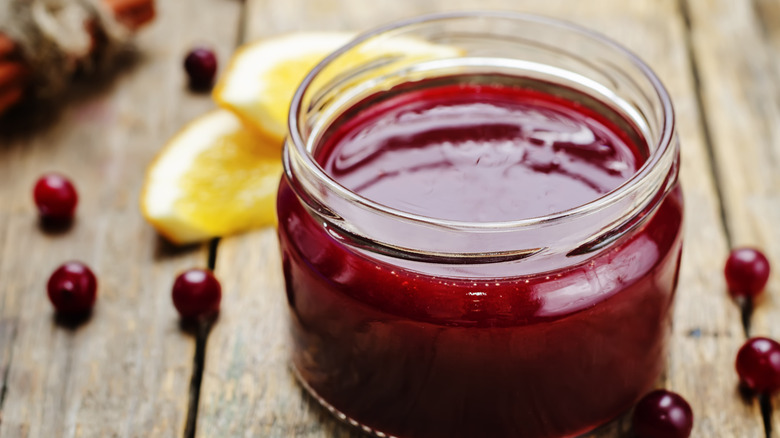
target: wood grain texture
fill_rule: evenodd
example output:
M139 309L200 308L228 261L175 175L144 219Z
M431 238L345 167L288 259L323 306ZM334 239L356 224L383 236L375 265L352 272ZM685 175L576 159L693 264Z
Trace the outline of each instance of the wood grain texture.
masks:
M168 294L176 271L206 264L205 247L174 250L162 243L138 215L136 201L144 168L162 142L187 121L213 105L207 97L188 94L180 64L185 50L198 41L214 44L225 61L236 39L241 3L233 0L161 1L157 24L141 35L142 55L118 77L74 89L68 107L61 111L21 112L0 125L0 310L0 413L0 437L182 436L186 414L195 342L180 329ZM726 296L721 270L728 246L711 170L707 139L711 140L729 233L734 245L761 245L773 262L780 262L780 243L774 226L780 218L778 160L780 117L777 101L780 70L780 0L673 0L643 1L481 0L478 7L540 13L579 22L619 40L644 58L663 79L675 100L683 157L682 179L687 203L686 238L669 363L664 385L687 396L696 413L695 437L756 437L764 435L756 402L739 398L733 367L734 354L744 339L736 306ZM266 230L222 240L216 268L224 288L223 311L208 340L197 433L202 437L357 437L361 434L337 422L298 387L288 368L287 311L274 231ZM364 30L395 19L429 12L475 8L472 0L404 0L368 3L363 0L246 0L246 40L295 30ZM49 274L58 264L75 257L93 266L100 281L98 305L90 320L76 327L57 323L43 289ZM73 176L82 196L78 220L68 232L51 235L38 228L29 193L37 175L53 168ZM753 333L780 336L777 320L780 283L774 275L753 319ZM592 436L624 436L630 424L623 417ZM701 83L695 84L687 39ZM704 111L698 106L697 85L700 89ZM774 430L780 430L780 417L775 413Z
M583 24L620 41L645 59L666 83L675 103L683 157L681 174L686 200L686 239L675 313L675 323L666 380L660 384L683 394L691 402L697 419L693 437L743 437L764 435L757 405L741 401L732 372L734 353L744 339L737 307L724 295L721 268L728 246L720 214L720 206L712 175L686 40L686 20L678 1L670 0L573 2L562 0L526 1L521 4L507 0L481 0L480 9L502 9L545 14ZM272 235L270 231L222 240L218 256L217 273L227 286L222 315L209 339L202 390L198 431L200 437L236 436L305 437L353 436L356 432L335 423L303 393L288 373L283 289ZM266 0L248 0L246 35L247 41L283 32L302 30L364 30L391 20L424 13L475 8L472 0L408 0L367 4L358 0L289 0L285 2ZM611 425L596 436L623 436L628 426L625 421Z
M45 104L13 113L0 128L0 268L0 378L7 377L0 426L1 437L182 437L187 410L194 349L193 338L180 329L178 317L169 297L175 274L184 268L206 265L207 250L198 247L175 250L163 243L142 219L138 210L138 195L146 166L164 141L184 123L213 105L208 97L187 92L181 62L188 48L206 38L224 53L232 51L241 4L206 0L189 0L185 2L159 2L160 19L140 36L140 53L116 75L75 86L63 109L48 111ZM44 290L49 275L60 263L78 258L91 266L99 278L98 302L90 319L77 326L57 322ZM52 169L70 175L80 192L80 204L73 228L62 233L47 233L39 229L30 193L37 176ZM198 10L208 5L211 14L205 15Z
M696 59L699 65L704 110L711 133L713 151L723 199L726 222L734 247L751 246L763 249L775 270L762 298L756 302L750 325L752 336L780 337L780 277L776 272L780 262L780 172L780 105L777 99L780 89L780 3L776 0L757 0L745 2L731 2L724 0L690 0L692 30ZM780 397L772 400L775 407L772 421L775 434L780 430ZM713 292L725 294L725 288L721 286Z

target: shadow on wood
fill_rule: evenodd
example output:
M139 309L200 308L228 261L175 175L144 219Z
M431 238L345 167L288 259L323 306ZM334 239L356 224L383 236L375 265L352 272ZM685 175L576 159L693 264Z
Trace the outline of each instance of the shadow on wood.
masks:
M62 235L73 229L74 219L61 220L49 218L40 217L38 223L38 227L40 231L46 234L51 236Z
M159 261L167 259L174 258L201 250L202 248L201 244L193 244L177 246L171 243L163 237L156 233L156 241L154 247L154 254L153 256L155 261Z
M91 320L93 313L92 309L89 311L75 315L67 315L56 313L53 316L54 323L59 327L66 329L72 332L76 331L86 323Z

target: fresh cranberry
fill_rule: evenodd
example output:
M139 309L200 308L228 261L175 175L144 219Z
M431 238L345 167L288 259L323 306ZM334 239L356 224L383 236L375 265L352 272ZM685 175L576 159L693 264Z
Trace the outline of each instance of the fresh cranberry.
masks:
M175 307L182 317L187 318L195 318L216 313L219 309L221 298L221 287L219 282L210 271L201 269L191 269L180 274L176 279L173 286L172 296Z
M758 393L770 393L780 389L780 344L771 339L760 337L756 337L748 340L740 349L737 355L736 362L736 369L741 381L749 388Z
M69 315L83 314L89 311L95 303L97 292L97 280L91 269L79 261L71 261L62 265L52 273L47 285L48 296L57 311L62 314Z
M59 221L67 221L72 220L78 200L78 195L74 186L68 178L56 173L48 173L39 178L35 185L34 192L34 200L42 218L46 220Z
M665 390L655 390L641 399L635 409L633 417L633 427L637 438L689 438L693 425L693 413L690 406L685 399L676 393Z
M763 253L755 249L749 248L740 248L732 251L727 260L724 271L730 293L735 296L746 296L753 297L759 294L764 288L767 282L770 271L770 265Z
M193 49L187 56L184 63L185 69L189 77L191 89L207 89L212 86L216 75L217 67L217 59L213 51L203 47Z

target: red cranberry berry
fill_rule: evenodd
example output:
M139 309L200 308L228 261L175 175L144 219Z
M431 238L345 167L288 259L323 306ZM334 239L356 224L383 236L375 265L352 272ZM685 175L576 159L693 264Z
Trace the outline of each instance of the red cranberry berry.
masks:
M68 178L56 173L50 173L44 175L36 182L34 190L34 200L42 218L46 220L61 222L70 221L73 217L78 200L78 196L75 187Z
M189 78L191 88L201 90L210 88L213 84L216 75L217 67L217 59L213 51L200 47L192 50L187 56L185 60L184 66Z
M737 355L736 362L736 369L742 383L754 391L760 393L772 393L780 388L780 344L771 339L760 337L756 337L748 340L740 349Z
M216 313L219 309L221 298L221 286L219 282L210 271L201 269L191 269L180 274L174 282L172 294L174 305L183 318L196 318Z
M690 406L685 399L676 393L664 390L655 390L641 399L635 409L633 417L633 427L637 438L689 438L693 425L693 413Z
M57 311L65 315L75 315L87 313L94 305L97 293L97 280L91 269L81 262L73 261L64 264L54 271L47 284L47 290L49 298Z
M763 253L755 249L749 248L740 248L732 251L727 260L724 271L730 293L734 296L743 296L754 297L760 293L764 288L767 282L770 271L770 265Z

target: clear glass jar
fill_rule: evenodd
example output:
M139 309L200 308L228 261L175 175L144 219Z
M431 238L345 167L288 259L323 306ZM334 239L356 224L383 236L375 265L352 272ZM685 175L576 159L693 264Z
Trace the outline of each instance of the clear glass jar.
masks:
M620 415L649 390L663 369L681 248L682 198L677 179L679 156L672 105L665 89L647 66L621 46L588 30L547 18L506 13L468 12L422 17L394 24L362 35L327 58L308 75L295 96L290 114L290 134L284 150L285 174L278 195L279 234L291 321L294 367L304 387L339 418L381 437L564 437L584 433ZM474 90L512 90L506 99L551 99L587 122L607 126L628 143L637 145L638 168L617 186L585 202L537 216L474 220L429 215L377 200L335 178L324 163L329 145L341 130L401 102L424 102L439 91L453 100ZM405 129L405 117L396 117L393 129Z

